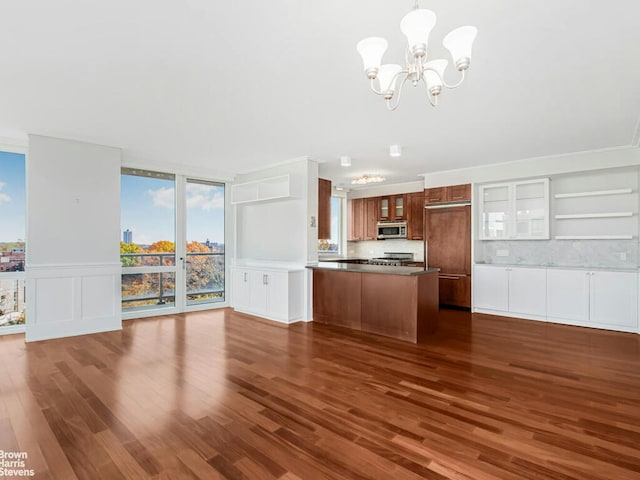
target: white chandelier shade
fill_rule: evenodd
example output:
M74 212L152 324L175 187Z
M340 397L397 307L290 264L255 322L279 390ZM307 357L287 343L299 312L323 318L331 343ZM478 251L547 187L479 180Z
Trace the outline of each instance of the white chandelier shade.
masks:
M402 32L407 38L409 48L414 55L425 56L427 47L429 35L436 23L437 16L432 11L424 9L414 9L403 17L400 26Z
M448 61L443 59L427 61L429 36L436 23L436 13L426 9L419 9L416 3L416 8L403 17L400 27L407 40L405 67L395 64L381 64L382 58L388 47L387 41L380 37L371 37L361 40L356 47L362 58L365 72L370 82L371 89L377 94L385 97L388 110L394 110L398 107L402 90L408 79L415 86L422 82L426 87L428 100L432 106L436 106L443 87L451 89L458 87L463 81L471 60L472 47L478 31L475 26L465 26L454 29L443 40L443 45L450 53L455 67L461 74L459 81L452 85L447 83L444 78ZM373 82L378 79L378 89Z

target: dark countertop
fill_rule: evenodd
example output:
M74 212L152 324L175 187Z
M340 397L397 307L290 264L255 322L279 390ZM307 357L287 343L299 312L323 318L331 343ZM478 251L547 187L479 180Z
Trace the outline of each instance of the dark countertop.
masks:
M343 263L363 261L369 261L365 258L355 257L342 257L334 255L319 255L318 262L343 262Z
M435 273L441 270L437 268L431 268L426 270L420 267L403 267L380 265L354 264L350 263L328 262L324 261L317 264L307 266L306 268L351 272L364 273L390 274L395 275L418 275L430 273Z

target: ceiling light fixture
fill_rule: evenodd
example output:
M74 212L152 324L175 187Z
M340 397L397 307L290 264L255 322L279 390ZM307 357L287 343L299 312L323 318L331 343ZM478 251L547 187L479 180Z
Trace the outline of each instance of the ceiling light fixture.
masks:
M389 155L392 157L400 157L402 154L402 150L400 145L396 144L395 145L391 145L389 148Z
M346 155L340 157L340 163L342 167L350 167L352 164L352 160L350 156L346 156Z
M443 44L450 52L456 68L462 75L459 81L453 85L447 84L444 79L444 72L449 62L443 59L427 61L427 53L428 37L436 22L436 13L426 9L420 9L416 0L414 9L402 18L400 27L408 42L405 53L406 68L396 64L381 64L381 59L388 46L388 42L382 37L371 37L361 40L357 45L357 49L362 57L366 74L370 81L371 88L375 93L384 97L388 110L394 110L399 106L402 89L409 79L415 88L421 81L426 85L428 99L431 105L435 107L443 86L450 89L458 87L465 79L465 72L470 64L472 44L477 34L477 28L473 26L465 26L457 28L445 36ZM395 103L391 103L397 89L398 93ZM402 78L399 86L396 90L398 78ZM378 90L373 82L378 79Z
M366 174L351 181L353 182L350 183L357 185L365 185L371 183L377 183L385 181L386 179L385 177L378 175L370 175Z

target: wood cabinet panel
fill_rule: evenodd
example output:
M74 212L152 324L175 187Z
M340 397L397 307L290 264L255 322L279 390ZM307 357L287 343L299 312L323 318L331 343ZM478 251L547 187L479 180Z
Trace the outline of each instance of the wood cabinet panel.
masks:
M445 208L427 209L425 216L425 226L427 245L427 265L431 268L440 268L442 273L471 274L471 206L459 206Z
M361 330L361 305L362 277L361 273L327 271L316 268L313 272L313 309L314 321Z
M329 180L318 178L318 214L317 218L318 228L318 239L331 239L331 181Z
M377 228L378 206L379 200L375 197L370 198L366 198L364 208L364 240L377 240L378 229Z
M348 201L347 216L347 241L360 241L364 239L364 198L350 200Z
M425 197L424 192L419 192L417 193L411 193L407 195L407 238L410 240L424 240L424 211Z
M471 201L471 184L460 184L462 185L457 185L425 189L425 199L427 204L455 202Z
M467 275L446 275L444 274L439 276L439 299L441 305L456 306L467 308L471 308L471 277Z

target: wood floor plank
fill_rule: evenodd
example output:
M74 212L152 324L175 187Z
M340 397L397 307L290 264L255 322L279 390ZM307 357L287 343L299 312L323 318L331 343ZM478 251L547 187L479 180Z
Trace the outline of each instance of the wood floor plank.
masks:
M438 331L418 345L320 324L281 325L224 309L125 322L122 331L25 344L22 335L0 336L0 450L28 452L38 479L275 479L296 480L336 479L539 480L640 480L640 335L607 331L443 310Z

